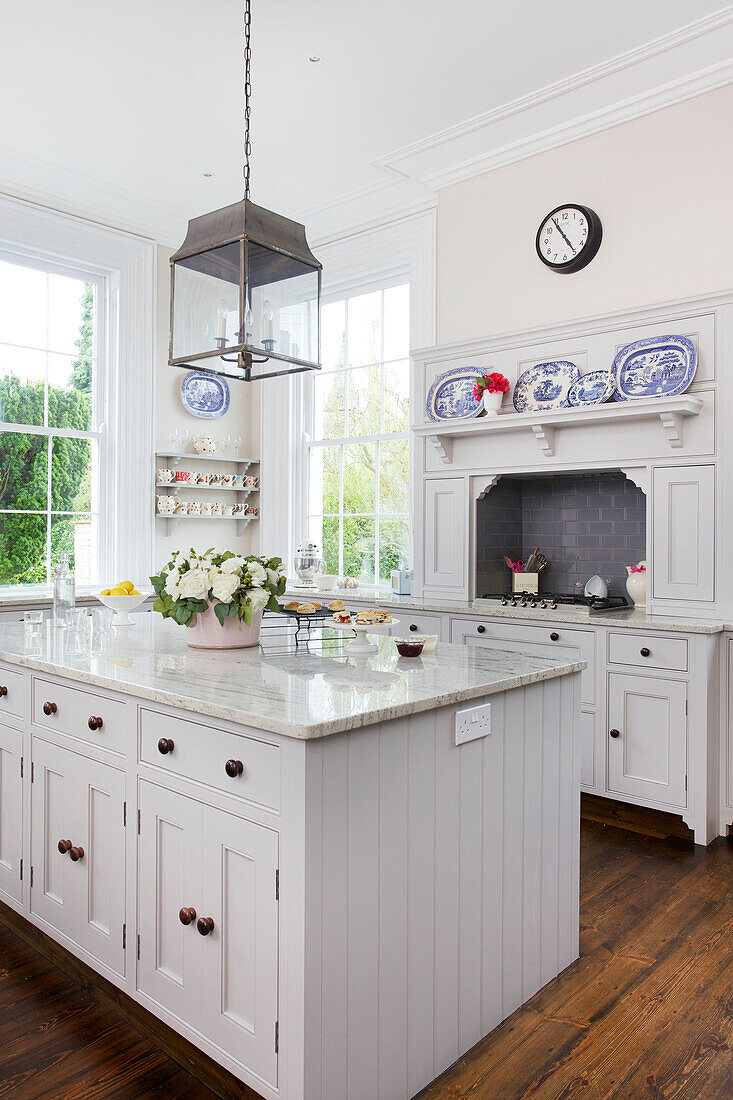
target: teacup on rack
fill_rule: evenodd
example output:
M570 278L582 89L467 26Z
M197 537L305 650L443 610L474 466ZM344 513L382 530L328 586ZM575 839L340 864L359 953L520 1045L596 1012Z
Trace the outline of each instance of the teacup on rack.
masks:
M240 502L233 505L233 516L243 516L245 513L245 505Z
M221 477L221 487L232 487L234 480L235 475L231 474L223 474Z
M245 514L249 516L258 516L258 507L253 505L247 505Z
M201 506L200 502L196 501L191 501L188 506L188 515L196 516L200 515L201 511Z
M158 483L168 484L172 482L174 478L174 471L168 468L158 469Z
M236 488L242 488L244 484L244 474L239 473L233 475L232 485Z
M177 470L174 475L174 482L184 483L189 482L190 478L190 473L186 470Z
M168 515L173 514L176 501L174 496L170 496L163 494L157 495L157 510L160 515Z
M211 505L211 516L222 516L222 511L223 505L221 501L213 501Z
M207 501L200 502L200 515L205 516L211 515L211 502Z
M246 487L251 489L258 487L259 479L256 475L247 475L244 483Z
M189 502L178 499L175 506L174 514L179 515L185 515L189 513Z
M222 516L232 516L234 513L234 505L226 503L222 505Z
M210 474L207 472L197 472L195 476L196 484L199 485L209 485L210 479Z
M215 486L221 484L222 480L222 475L216 472L210 473L209 482L210 486Z

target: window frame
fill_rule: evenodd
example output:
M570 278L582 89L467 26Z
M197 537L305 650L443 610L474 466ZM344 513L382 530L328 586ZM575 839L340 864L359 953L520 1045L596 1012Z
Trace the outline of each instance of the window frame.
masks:
M151 574L154 564L153 500L154 466L153 462L155 301L155 247L152 241L21 199L0 195L0 254L2 259L49 272L80 277L100 287L101 307L97 309L94 352L103 368L96 371L92 428L89 432L48 427L2 424L1 430L54 437L98 438L97 480L98 516L96 549L99 581L122 574L142 580ZM49 584L0 585L0 596L45 597L50 592ZM79 586L81 590L99 587L94 584Z
M311 374L304 379L303 390L305 412L303 445L304 463L304 485L302 498L304 530L309 530L312 519L339 519L339 551L338 574L343 575L343 520L366 518L374 521L375 554L374 559L374 584L362 583L361 587L367 591L384 591L390 587L389 583L379 579L380 524L382 520L405 520L408 530L407 568L410 568L414 553L410 485L408 481L408 507L405 513L382 512L380 505L380 445L391 440L407 440L409 448L409 466L412 470L412 434L409 426L402 432L382 431L368 435L351 436L347 435L325 439L314 439L315 409L315 377ZM347 357L348 361L348 303L349 299L377 292L381 294L381 338L380 357L376 362L350 365L318 372L320 377L340 374L344 375L344 430L348 428L349 400L348 378L353 371L372 366L378 367L382 376L386 365L394 363L408 363L408 388L412 391L409 347L404 358L385 360L384 355L384 292L394 287L407 285L411 307L412 291L408 270L380 279L372 279L352 285L346 290L334 291L322 298L322 306L343 301L346 307ZM374 512L361 513L344 512L344 448L355 444L375 444ZM317 448L339 447L339 513L322 513L311 510L311 495L310 472L312 452ZM380 430L384 425L385 405L380 402Z

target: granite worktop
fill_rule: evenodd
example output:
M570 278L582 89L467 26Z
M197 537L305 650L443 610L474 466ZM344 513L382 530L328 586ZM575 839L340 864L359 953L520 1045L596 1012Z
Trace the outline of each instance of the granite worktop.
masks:
M398 656L392 638L375 634L370 638L379 646L376 655L365 658L349 658L347 641L340 632L313 629L311 645L295 649L263 626L262 647L240 650L211 651L188 648L186 629L155 615L144 615L130 627L95 634L93 624L82 641L46 622L37 640L27 640L22 622L0 624L0 661L48 673L192 712L302 739L316 738L497 693L583 670L585 663L550 660L496 649L440 644L433 655L409 659Z
M733 624L714 618L670 617L648 614L643 610L632 608L626 612L592 613L584 606L561 605L555 610L538 608L503 606L499 600L452 601L390 594L374 595L360 589L350 590L339 589L327 592L289 588L287 597L304 601L314 599L326 605L335 599L341 599L349 606L389 607L395 611L430 612L476 618L490 618L572 624L582 626L605 626L686 633L714 634L733 629Z

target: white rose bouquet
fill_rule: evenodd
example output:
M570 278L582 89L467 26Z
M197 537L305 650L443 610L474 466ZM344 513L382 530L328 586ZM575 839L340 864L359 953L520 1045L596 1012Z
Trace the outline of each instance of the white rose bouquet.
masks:
M191 626L198 612L205 612L212 603L215 613L221 624L229 617L238 619L249 626L255 614L267 608L274 611L281 610L277 598L285 592L286 576L281 559L238 555L231 551L216 554L213 549L199 555L192 548L187 555L175 550L170 561L158 575L150 578L157 598L153 608L165 618L172 618L181 625Z

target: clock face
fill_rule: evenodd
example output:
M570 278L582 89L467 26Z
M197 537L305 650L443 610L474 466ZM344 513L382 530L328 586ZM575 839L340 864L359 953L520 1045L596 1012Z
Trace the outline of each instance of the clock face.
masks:
M597 216L588 208L567 204L552 211L542 222L537 233L536 248L540 259L550 268L560 273L568 273L579 270L587 264L595 255L600 245L601 235L601 223Z

